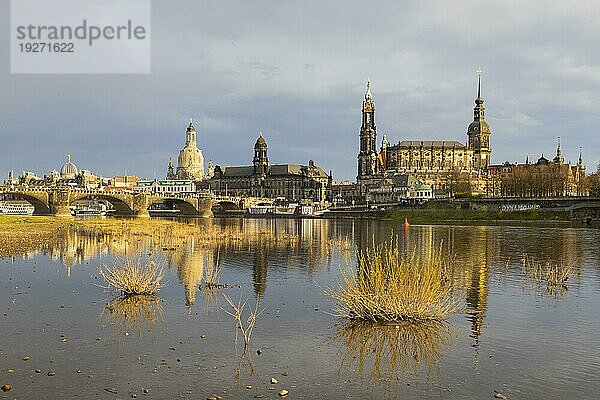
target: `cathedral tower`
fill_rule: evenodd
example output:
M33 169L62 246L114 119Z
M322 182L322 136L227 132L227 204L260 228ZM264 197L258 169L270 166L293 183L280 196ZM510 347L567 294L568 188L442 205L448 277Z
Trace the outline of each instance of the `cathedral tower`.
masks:
M491 150L489 146L489 141L491 132L488 124L485 120L485 108L483 105L484 101L481 95L481 70L477 70L478 82L477 97L475 101L474 116L473 122L469 125L467 133L468 137L468 148L473 149L473 167L476 169L487 169L490 162L490 156Z
M376 175L379 171L378 165L376 137L377 137L375 121L375 106L370 89L370 81L368 81L365 96L362 107L362 122L360 132L360 150L358 156L358 180L367 179Z

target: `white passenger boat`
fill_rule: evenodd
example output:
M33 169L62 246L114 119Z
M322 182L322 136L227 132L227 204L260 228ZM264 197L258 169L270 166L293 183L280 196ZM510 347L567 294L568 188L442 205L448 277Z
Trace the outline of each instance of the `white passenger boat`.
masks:
M71 214L76 217L101 217L106 216L107 210L106 206L103 203L98 206L85 206L72 208Z
M34 211L34 206L28 203L18 202L0 201L0 215L32 215Z
M264 217L287 218L317 217L322 215L326 210L315 210L315 206L311 205L290 204L287 206L277 206L267 205L251 206L246 209L245 215L248 217Z

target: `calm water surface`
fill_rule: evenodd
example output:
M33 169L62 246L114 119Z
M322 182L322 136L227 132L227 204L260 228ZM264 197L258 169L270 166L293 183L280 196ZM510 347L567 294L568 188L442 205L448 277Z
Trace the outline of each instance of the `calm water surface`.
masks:
M462 399L493 398L495 389L512 399L597 399L600 383L600 230L550 227L460 226L412 226L406 235L398 224L369 221L287 220L230 220L198 221L247 232L261 232L256 241L245 245L211 246L173 237L168 243L151 243L142 237L93 237L69 231L52 240L37 254L0 260L0 384L9 383L14 388L2 398L79 398L126 399L132 397L154 399L203 399L214 393L226 399L252 398L257 395L275 399L282 388L289 391L288 398L409 399L434 398ZM354 250L389 238L392 231L400 232L401 245L427 255L440 248L455 255L463 312L450 317L445 324L381 326L350 325L334 316L332 301L323 291L338 284L340 265L354 262ZM126 254L152 253L165 264L167 285L159 293L159 301L129 302L117 299L98 276L98 267ZM563 289L551 290L524 277L520 264L524 252L538 260L574 265L574 274ZM235 344L235 322L223 309L229 309L223 294L263 309L251 338L250 351L244 354L242 344ZM206 268L219 260L222 282L232 287L210 291L202 288Z

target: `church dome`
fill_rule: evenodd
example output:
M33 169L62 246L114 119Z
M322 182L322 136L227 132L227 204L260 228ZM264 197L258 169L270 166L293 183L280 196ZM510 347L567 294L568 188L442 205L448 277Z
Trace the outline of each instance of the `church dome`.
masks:
M490 132L490 128L488 123L484 120L478 121L480 120L472 122L471 123L468 128L468 132L472 132L474 133L481 132L488 133Z
M67 155L67 162L61 167L60 172L61 177L68 178L74 178L78 173L78 168L71 162L71 158L70 155Z
M190 120L189 126L186 130L186 142L184 148L180 151L178 159L178 164L176 172L176 178L179 179L200 180L204 178L204 158L201 149L197 148L196 135L197 133L192 121Z
M267 148L267 144L262 135L262 132L261 132L259 137L256 142L254 148L257 149L263 149Z

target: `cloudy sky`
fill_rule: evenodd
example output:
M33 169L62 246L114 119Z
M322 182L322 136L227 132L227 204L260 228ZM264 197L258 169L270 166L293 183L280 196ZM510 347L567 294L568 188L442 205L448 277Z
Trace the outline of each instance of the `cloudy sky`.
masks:
M556 136L561 136L565 158L576 161L580 145L589 171L595 170L600 158L600 4L596 1L368 1L207 1L189 0L152 2L152 74L142 75L10 75L9 48L9 0L0 1L0 172L30 170L43 174L60 167L69 152L77 165L108 177L126 172L150 178L164 176L169 157L177 158L189 117L195 120L204 157L224 166L250 163L253 144L261 130L268 144L271 163L305 163L311 158L326 170L334 170L334 180L355 179L361 103L367 78L371 78L379 139L384 132L390 141L437 139L465 140L476 93L476 69L481 66L483 96L492 133L492 162L523 161L527 152L533 158L555 154Z

